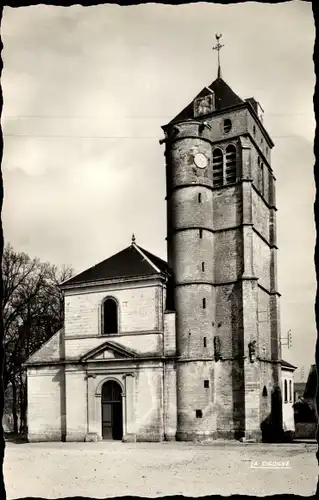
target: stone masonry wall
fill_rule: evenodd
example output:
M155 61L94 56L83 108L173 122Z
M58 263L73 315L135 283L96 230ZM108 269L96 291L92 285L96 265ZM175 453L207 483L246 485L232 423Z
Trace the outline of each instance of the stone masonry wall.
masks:
M37 368L28 368L27 377L28 405L28 438L30 442L37 441L60 441L62 438L65 415L65 410L63 405L64 397L63 374L63 368L57 367L41 367Z
M88 429L87 424L87 384L85 371L81 367L77 368L66 368L66 441L84 441Z
M95 287L92 291L91 289L77 290L74 292L66 291L65 296L65 337L95 336L101 333L101 306L104 299L109 296L114 298L118 301L119 311L119 333L159 330L159 319L157 311L157 286L134 286L134 284L127 284L125 288L118 288L113 285L97 291Z
M141 367L135 374L135 410L136 420L135 424L137 441L160 441L164 439L163 398L163 367L153 367L145 368Z

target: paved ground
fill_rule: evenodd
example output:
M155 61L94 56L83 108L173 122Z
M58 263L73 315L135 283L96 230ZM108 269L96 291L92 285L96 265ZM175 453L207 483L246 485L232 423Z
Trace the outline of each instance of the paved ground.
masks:
M102 442L98 443L57 443L21 444L7 443L4 470L8 500L26 496L54 498L77 495L95 497L102 497L126 495L156 496L180 494L191 496L218 494L228 495L233 494L267 495L285 493L308 496L315 493L318 472L318 468L315 456L316 448L315 444L298 443L277 445L261 444L223 443L148 443L124 444L120 442ZM270 468L279 465L285 468L278 469Z

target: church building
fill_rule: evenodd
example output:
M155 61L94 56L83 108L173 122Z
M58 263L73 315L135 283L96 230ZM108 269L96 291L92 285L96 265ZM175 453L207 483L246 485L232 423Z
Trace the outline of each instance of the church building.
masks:
M125 249L61 284L65 299L65 325L27 361L28 399L28 441L58 440L77 441L110 439L141 441L261 438L265 422L282 429L280 319L277 280L276 210L275 178L271 164L271 151L274 145L263 124L262 110L255 98L241 99L222 78L218 65L218 77L201 91L172 121L163 127L166 168L167 240L167 263L140 246L133 236L131 244Z

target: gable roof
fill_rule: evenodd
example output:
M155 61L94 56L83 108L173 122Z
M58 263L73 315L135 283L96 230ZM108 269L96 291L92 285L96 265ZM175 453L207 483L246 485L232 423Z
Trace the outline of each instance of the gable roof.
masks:
M302 397L303 396L306 386L306 382L295 382L294 385L294 391L300 393L302 393Z
M208 87L204 87L197 95L188 106L187 106L173 119L168 123L171 124L193 118L193 106L194 100L199 97L203 97L210 94L210 90L214 92L215 96L215 111L218 111L245 103L229 86L222 78L218 78L214 81Z
M286 368L291 370L294 371L297 367L286 361L282 360L280 362L282 368Z
M316 366L317 365L313 364L310 369L304 393L304 398L308 399L312 399L315 398L316 394L317 386L317 371Z
M133 242L130 246L103 261L62 283L61 287L101 281L119 278L131 278L143 276L148 276L156 274L169 275L170 273L168 265L165 261L155 256L151 253L145 250L134 243Z

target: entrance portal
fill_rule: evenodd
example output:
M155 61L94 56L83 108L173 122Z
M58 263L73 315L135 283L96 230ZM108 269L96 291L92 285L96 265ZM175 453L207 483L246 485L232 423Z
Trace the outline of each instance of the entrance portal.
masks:
M123 436L122 400L122 391L120 385L114 381L108 381L103 384L102 391L102 396L101 400L102 404L102 436L103 440L121 440Z

